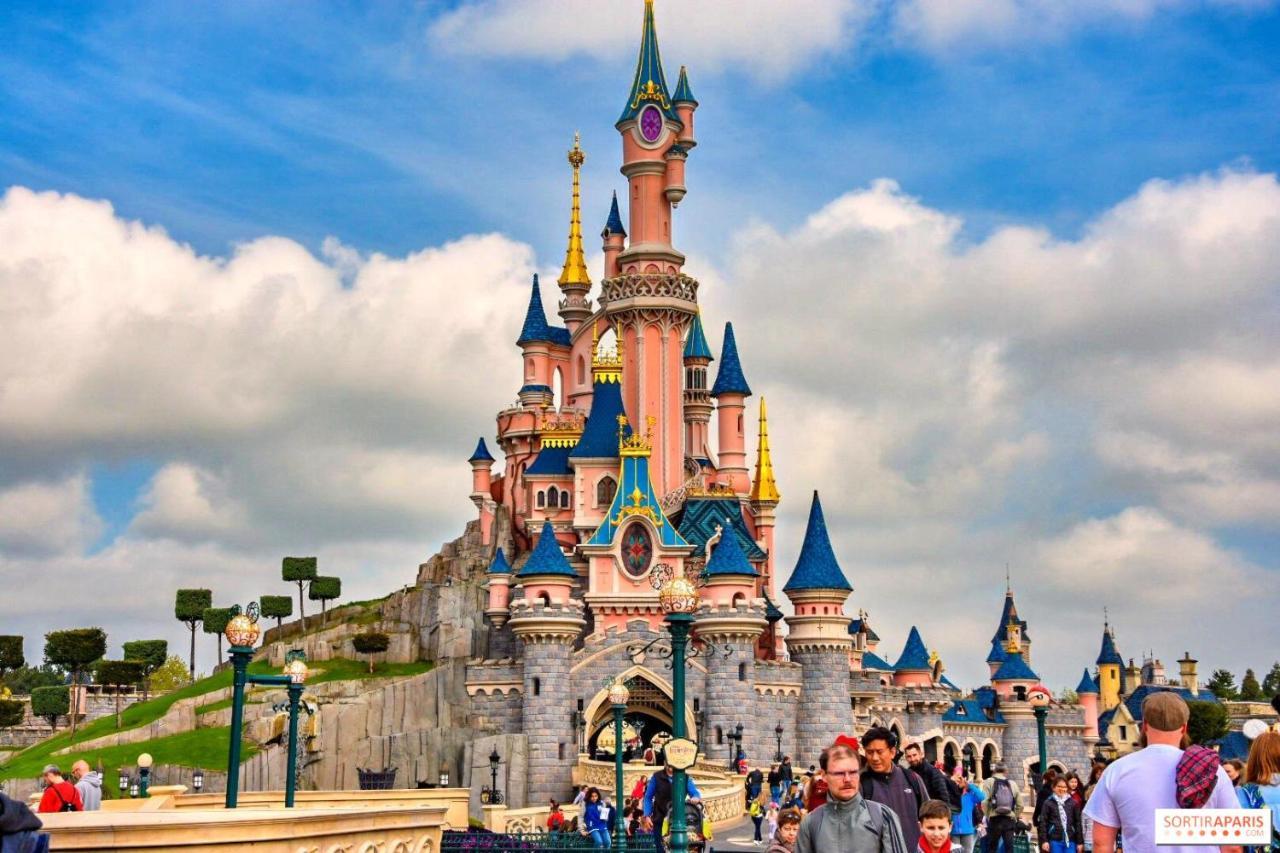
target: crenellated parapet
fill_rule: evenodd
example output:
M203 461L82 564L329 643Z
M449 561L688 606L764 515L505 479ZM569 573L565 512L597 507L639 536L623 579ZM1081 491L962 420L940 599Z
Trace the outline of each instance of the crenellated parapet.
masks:
M579 600L572 599L560 604L549 604L540 600L517 599L511 603L509 624L512 631L524 644L572 643L578 638L586 625L584 604Z
M699 284L697 280L684 273L638 272L624 274L602 281L599 301L611 314L628 309L674 309L690 314L696 313L697 295Z

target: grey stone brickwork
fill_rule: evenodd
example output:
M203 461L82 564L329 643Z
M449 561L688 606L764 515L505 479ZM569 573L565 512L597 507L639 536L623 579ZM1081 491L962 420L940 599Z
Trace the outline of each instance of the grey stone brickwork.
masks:
M571 694L570 675L572 650L569 642L536 641L524 643L524 661L521 730L528 740L528 797L530 802L540 803L552 798L563 800L570 791L570 771L577 758L569 698Z
M817 761L821 752L840 733L852 730L853 715L848 687L848 653L844 648L818 648L791 651L791 659L802 666L802 689L796 720L796 743L793 765L804 766Z

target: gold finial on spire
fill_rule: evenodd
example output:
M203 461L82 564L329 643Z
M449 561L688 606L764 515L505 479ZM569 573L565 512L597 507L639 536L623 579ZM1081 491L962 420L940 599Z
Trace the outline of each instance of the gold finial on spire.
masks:
M759 434L757 460L750 498L754 502L771 502L776 503L780 501L780 494L777 488L773 472L768 437L767 414L765 399L762 397L760 401L759 416Z
M583 285L590 286L591 280L586 266L583 245L580 206L580 169L585 160L585 155L580 146L580 134L575 132L574 146L568 153L568 161L573 169L571 215L568 244L563 269L558 281L561 288L572 285Z
M615 329L615 352L602 352L600 348L599 331L599 323L593 323L592 363L593 381L620 383L622 374L623 352L622 331L620 327Z
M633 430L630 436L625 434L629 422L625 415L618 415L619 455L623 457L647 457L651 455L653 429L657 419L653 416L646 417L646 430L643 436L637 431Z

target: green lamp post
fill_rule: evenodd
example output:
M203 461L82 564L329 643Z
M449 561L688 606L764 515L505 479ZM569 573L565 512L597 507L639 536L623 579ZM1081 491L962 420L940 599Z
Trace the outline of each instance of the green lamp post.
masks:
M629 698L629 691L622 678L618 677L613 682L607 692L613 714L614 729L615 799L612 811L615 846L618 850L626 850L626 836L625 823L620 814L621 807L624 802L623 745L623 718Z
M694 619L693 614L699 606L699 590L693 582L682 574L673 574L659 588L659 604L664 613L671 639L673 717L672 734L678 740L687 738L685 685L686 675L686 653ZM687 815L685 802L687 795L687 774L684 768L676 768L673 778L672 809L670 818L671 838L670 847L673 853L688 853Z
M1047 714L1051 699L1051 693L1042 685L1037 685L1028 692L1028 702L1031 706L1035 715L1037 725L1039 774L1041 780L1043 779L1047 769L1047 747L1046 724Z

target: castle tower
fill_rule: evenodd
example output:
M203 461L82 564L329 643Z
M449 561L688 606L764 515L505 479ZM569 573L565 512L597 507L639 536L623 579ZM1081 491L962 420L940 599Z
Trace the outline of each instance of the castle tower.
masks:
M912 687L925 687L932 686L933 667L930 654L917 628L912 625L902 653L894 666L893 682L895 686Z
M600 300L611 324L620 327L625 350L623 390L626 410L634 423L655 422L652 470L656 491L663 497L684 483L684 426L682 408L682 352L686 330L696 313L697 282L681 271L686 258L672 246L672 207L685 193L684 167L689 149L677 143L685 129L668 90L659 52L652 1L646 0L640 48L632 86L616 126L622 140L622 173L628 181L630 244L617 255L617 274L602 281ZM695 103L681 104L691 117Z
M764 602L756 594L757 573L748 560L736 533L727 518L705 568L706 582L702 597L705 603L695 619L696 636L712 643L721 653L705 657L707 669L705 708L707 724L718 735L714 738L704 738L704 742L719 744L722 738L735 724L748 722L742 716L756 704L755 683L755 644L767 626ZM763 757L763 740L754 737L744 748L748 754ZM747 726L752 733L759 727Z
M998 694L1005 699L1017 701L1025 700L1027 690L1039 683L1039 678L1022 657L1020 652L1014 649L1007 649L1006 658L992 678L992 684Z
M511 603L509 625L524 647L523 661L522 729L528 741L527 802L540 803L552 798L561 799L567 794L571 768L577 753L571 718L564 705L571 694L570 682L572 647L585 626L582 602L569 596L578 578L562 552L551 523L546 521L532 553L516 576L524 596Z
M1197 671L1198 661L1190 656L1189 652L1184 652L1184 657L1178 660L1180 685L1194 696L1198 696L1199 689Z
M491 541L493 519L496 508L496 502L492 495L492 467L494 460L487 447L482 436L468 462L471 466L473 483L471 498L479 513L479 523L483 543L487 545Z
M1122 685L1122 690L1126 696L1142 685L1142 671L1141 667L1137 666L1133 658L1130 658L1123 674Z
M522 329L517 345L521 347L524 365L524 379L518 395L521 404L527 408L539 408L553 405L555 401L553 393L553 352L561 360L567 359L570 338L567 329L552 327L547 321L541 295L538 274L533 276L530 300Z
M1099 702L1102 714L1116 707L1121 702L1122 688L1122 668L1124 663L1116 648L1114 635L1108 623L1104 623L1104 630L1100 652L1096 662L1098 669Z
M774 534L776 523L776 510L781 497L775 482L769 444L766 401L762 396L759 407L759 419L757 457L750 495L750 507L753 514L756 534L768 556L761 584L762 593L772 599L774 592Z
M834 733L850 730L853 721L849 687L849 655L851 643L847 630L849 619L843 613L843 605L853 590L834 556L818 494L815 490L802 548L794 570L783 591L793 603L796 614L786 619L790 630L786 642L792 660L802 666L802 691L796 720L797 767L816 762L822 749L828 745Z
M672 97L672 102L683 126L678 137L678 144L687 150L694 148L697 144L694 132L694 114L699 103L694 97L688 80L687 67L681 65L676 89Z
M1099 687L1086 668L1076 689L1078 701L1084 712L1085 738L1099 738L1098 722L1099 716Z
M740 494L746 494L751 486L746 465L744 420L745 398L752 393L741 368L732 323L726 323L720 365L711 394L717 400L718 447L718 472L725 484Z
M1007 654L1006 650L1012 629L1017 636L1017 647L1026 663L1030 664L1031 641L1027 631L1027 623L1019 618L1011 587L1007 581L1006 592L1001 617L992 639L991 650L986 660L992 676L998 671Z
M707 378L707 369L713 357L704 332L700 314L695 314L685 341L683 353L684 371L684 391L683 395L685 434L684 452L686 456L699 461L710 458L709 424L712 407Z
M618 257L624 247L624 242L627 235L621 219L616 192L614 192L608 217L606 224L601 234L604 254L604 278L611 278L619 274Z
M580 146L579 134L575 133L574 145L567 155L573 172L570 226L565 260L558 282L563 298L559 306L559 314L564 320L570 335L593 313L588 296L592 283L586 266L583 244L580 205L580 169L585 160L585 155Z
M580 498L576 505L573 525L580 536L588 536L597 529L613 501L619 486L619 463L618 418L624 414L621 392L622 360L620 351L604 352L597 333L594 337L592 352L592 404L580 438L569 454L568 462L574 473L574 490Z

